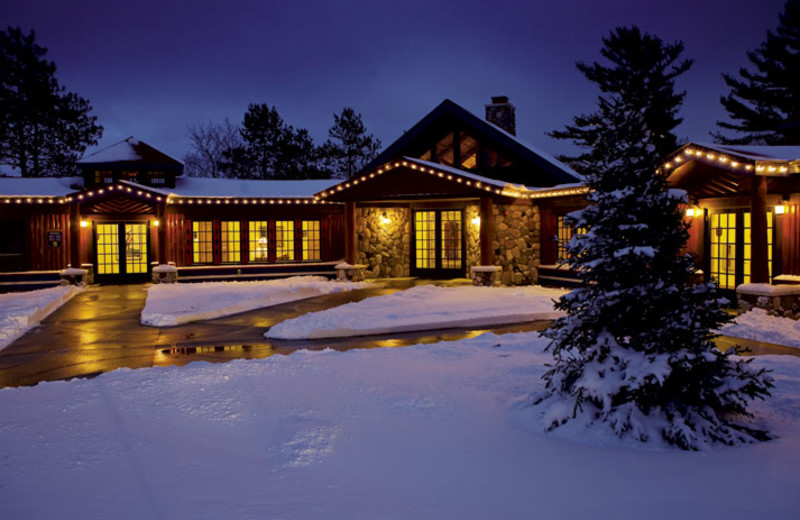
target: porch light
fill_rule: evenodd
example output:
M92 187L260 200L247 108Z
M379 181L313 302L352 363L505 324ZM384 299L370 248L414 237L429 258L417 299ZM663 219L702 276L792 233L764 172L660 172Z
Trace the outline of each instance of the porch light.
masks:
M472 217L471 222L474 226L479 227L481 222L480 216L477 216L473 218Z
M390 220L386 212L383 212L380 219L381 223L381 224L386 225L390 223Z
M158 227L160 225L160 221L158 219L154 219L153 221L153 225L156 227Z
M687 218L692 218L696 216L699 216L701 211L698 207L698 209L690 207L686 209L685 214Z
M786 213L786 205L785 201L781 201L778 205L775 206L775 214L777 215L781 215Z
M83 228L87 228L89 223L88 222L87 220L81 220L80 223L80 227Z

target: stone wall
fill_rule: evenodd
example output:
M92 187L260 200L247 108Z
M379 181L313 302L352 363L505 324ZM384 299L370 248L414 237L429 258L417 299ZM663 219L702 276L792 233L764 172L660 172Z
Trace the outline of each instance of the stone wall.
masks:
M473 266L480 265L480 226L472 223L473 219L480 216L479 205L470 205L465 208L465 220L464 225L466 237L466 248L465 271L465 275L469 275L469 268Z
M499 277L502 285L524 285L536 283L538 279L538 267L540 263L540 214L538 206L533 206L523 202L508 204L495 204L493 209L495 221L495 228L493 244L495 255L495 265L502 267L502 272Z
M410 210L406 208L386 208L356 207L357 246L357 263L366 265L365 278L410 277L410 259L411 233ZM384 213L388 219L388 223L381 223Z

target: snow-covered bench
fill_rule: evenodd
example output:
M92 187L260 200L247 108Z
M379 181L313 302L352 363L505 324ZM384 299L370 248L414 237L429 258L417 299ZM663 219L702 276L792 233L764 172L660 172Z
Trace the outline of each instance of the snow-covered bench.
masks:
M361 264L350 264L346 262L343 262L336 265L335 268L337 275L337 281L349 281L358 282L364 280L364 271L368 266Z

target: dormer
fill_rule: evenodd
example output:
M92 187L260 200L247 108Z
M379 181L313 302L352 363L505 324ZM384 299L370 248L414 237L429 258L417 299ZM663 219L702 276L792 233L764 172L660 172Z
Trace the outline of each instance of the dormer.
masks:
M82 161L78 165L87 188L98 187L120 181L127 181L157 188L175 188L175 178L183 174L183 163L143 142L132 137L129 138L89 155Z

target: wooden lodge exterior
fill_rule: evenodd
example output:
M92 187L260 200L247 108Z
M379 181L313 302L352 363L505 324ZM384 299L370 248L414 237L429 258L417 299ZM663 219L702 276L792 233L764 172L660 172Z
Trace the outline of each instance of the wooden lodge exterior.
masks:
M586 206L586 190L576 172L515 138L515 112L507 98L499 97L486 106L485 120L446 99L350 180L269 181L185 178L181 163L146 144L131 138L90 156L81 165L82 177L30 179L0 178L0 287L28 281L57 284L59 271L67 267L89 269L97 282L133 282L153 279L153 266L175 266L179 281L265 278L307 273L331 275L342 260L361 269L367 278L410 277L459 278L493 270L496 283L570 285L576 278L559 266L572 230L564 224L563 215ZM726 147L691 143L676 151L663 166L671 186L688 191L692 235L689 245L708 279L715 278L725 290L751 282L800 282L800 149L773 147Z

